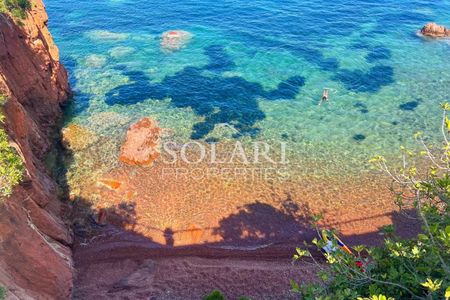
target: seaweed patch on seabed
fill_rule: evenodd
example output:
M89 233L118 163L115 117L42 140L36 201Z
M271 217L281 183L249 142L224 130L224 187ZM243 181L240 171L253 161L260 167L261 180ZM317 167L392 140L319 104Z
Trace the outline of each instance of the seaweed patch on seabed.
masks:
M260 83L248 81L238 76L225 77L220 73L234 69L236 65L221 45L213 45L206 48L203 52L209 57L209 63L203 67L187 67L173 75L165 77L160 83L151 84L151 79L144 72L124 69L124 73L132 83L117 87L106 94L106 103L110 105L121 104L132 105L147 99L157 99L170 98L172 105L178 108L190 107L198 115L203 117L204 121L194 124L191 139L200 139L206 137L218 124L227 123L233 126L236 130L234 137L247 135L253 137L259 133L260 129L255 126L256 122L264 119L265 115L258 105L258 99L263 98L267 100L289 100L294 98L305 83L304 76L293 76L280 83L276 89L267 92ZM214 75L204 76L205 71Z
M364 72L360 70L350 70L342 69L338 71L334 77L335 80L342 82L347 89L351 91L360 92L366 92L373 93L377 92L384 86L394 83L394 69L390 66L379 65L371 68L368 72Z
M399 109L405 111L414 111L419 105L421 101L420 99L412 101L411 101L404 103L403 103L399 105Z

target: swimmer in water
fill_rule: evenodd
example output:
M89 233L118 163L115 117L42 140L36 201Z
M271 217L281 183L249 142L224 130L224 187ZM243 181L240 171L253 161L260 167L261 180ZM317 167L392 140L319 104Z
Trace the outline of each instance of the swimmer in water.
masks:
M329 89L325 88L324 88L321 101L320 100L319 106L322 105L323 102L328 102L329 100Z

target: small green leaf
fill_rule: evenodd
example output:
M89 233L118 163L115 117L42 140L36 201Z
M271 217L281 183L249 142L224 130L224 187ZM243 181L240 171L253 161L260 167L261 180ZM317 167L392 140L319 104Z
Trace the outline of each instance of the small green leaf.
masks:
M300 293L300 287L298 283L293 280L290 280L291 290L292 292L296 293Z

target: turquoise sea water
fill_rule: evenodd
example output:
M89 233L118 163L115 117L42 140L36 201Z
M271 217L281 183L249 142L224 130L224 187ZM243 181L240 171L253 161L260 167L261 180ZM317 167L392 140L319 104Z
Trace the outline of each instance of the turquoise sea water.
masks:
M375 154L395 156L398 146L411 143L410 137L419 129L432 138L437 138L440 118L439 103L450 100L450 41L432 41L423 39L415 34L426 22L433 21L450 26L450 1L407 1L403 0L373 1L276 1L270 0L246 1L152 1L134 0L66 1L46 0L51 31L60 49L62 61L68 69L75 94L74 102L67 110L66 122L84 125L99 135L122 136L130 124L144 116L151 116L181 140L220 141L224 139L277 141L287 141L292 155L300 160L325 165L324 174L361 173L366 161ZM161 49L161 33L174 29L186 30L194 36L180 51L167 52ZM330 88L331 103L318 107L323 88Z

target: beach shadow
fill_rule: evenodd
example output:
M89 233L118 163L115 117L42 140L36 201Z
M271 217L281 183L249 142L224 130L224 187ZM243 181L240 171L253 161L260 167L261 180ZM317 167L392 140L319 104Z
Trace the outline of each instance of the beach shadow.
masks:
M218 228L214 229L213 233L220 236L224 242L220 244L239 245L258 244L284 242L292 242L311 239L314 235L314 231L312 228L310 210L307 206L301 207L289 199L282 203L282 208L276 208L268 204L257 201L240 207L237 212L222 219L219 223Z
M276 207L257 201L238 207L237 212L223 218L213 232L223 239L217 242L177 244L181 232L187 233L193 229L175 230L169 226L160 230L166 240L161 243L156 242L150 237L135 231L134 226L140 221L135 203L123 203L105 208L108 212L106 224L98 224L99 212L90 201L79 198L73 206L73 216L79 217L72 221L76 242L73 248L75 266L77 273L74 290L74 299L86 299L94 292L101 293L112 298L123 298L130 293L139 293L144 299L154 294L154 284L152 280L155 270L155 263L164 260L195 261L204 258L215 260L236 261L241 263L259 261L277 261L281 264L289 264L297 246L301 246L304 241L310 243L314 237L319 238L311 228L310 212L307 206L303 207L288 198ZM382 244L384 237L377 231L358 235L339 235L348 246L359 244L376 245ZM413 237L420 229L420 223L412 223L399 213L388 214L392 219L402 237ZM326 261L323 254L314 247L310 248L313 257L320 262ZM236 281L230 280L220 286L227 291L237 284ZM237 278L232 277L236 269L220 268L228 278ZM93 281L102 283L97 285L91 285ZM239 292L247 293L245 288ZM253 293L257 300L259 294ZM286 284L290 281L287 277ZM205 284L200 280L200 284Z
M120 104L125 105L132 105L148 99L159 99L170 98L173 106L179 108L191 108L195 114L202 117L204 120L193 125L191 139L202 139L212 131L217 124L227 123L233 126L237 132L233 137L238 137L246 135L254 137L258 134L259 130L255 123L264 119L265 115L258 105L258 100L262 98L268 100L292 100L296 96L300 89L306 83L303 76L295 76L281 82L275 90L267 91L258 83L248 81L241 77L236 76L224 77L222 72L231 70L236 66L222 46L214 45L205 49L205 53L209 59L209 63L203 67L187 67L173 75L167 76L159 83L151 83L151 78L142 72L124 69L123 73L130 79L130 84L119 86L106 94L106 103L110 105Z
M401 211L395 211L384 215L387 216L391 219L391 222L394 227L394 236L403 239L410 239L416 237L421 231L421 222L416 212L413 208ZM379 228L379 230L373 232L361 234L356 234L347 236L343 236L343 238L348 245L356 245L377 246L382 245L386 237L382 232L382 228Z

